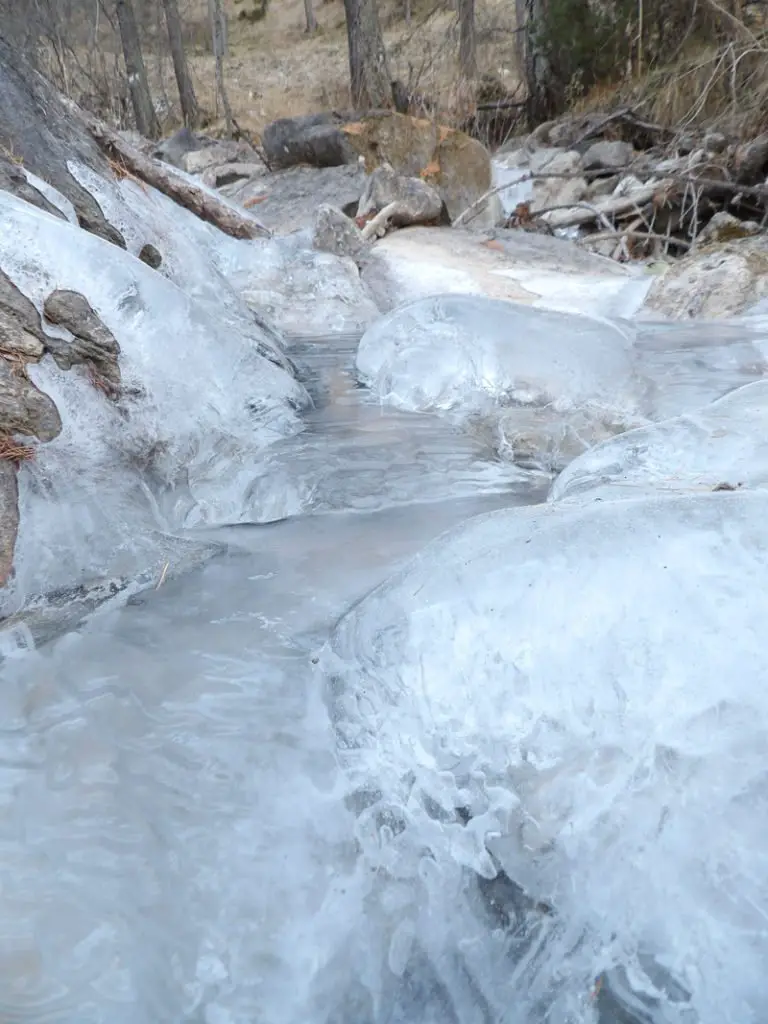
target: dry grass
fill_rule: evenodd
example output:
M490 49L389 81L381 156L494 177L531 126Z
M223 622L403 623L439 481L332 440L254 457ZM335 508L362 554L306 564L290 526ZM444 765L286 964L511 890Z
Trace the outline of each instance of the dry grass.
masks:
M641 108L650 120L681 132L703 126L719 129L742 138L753 137L768 128L768 33L762 30L749 42L694 47L672 64L650 69L647 73L613 86L603 86L593 89L575 105L578 111L603 110L630 102Z
M36 451L35 446L20 444L8 435L0 434L0 460L18 463L34 460Z
M308 36L305 31L303 0L273 0L264 19L253 24L237 18L235 2L226 3L229 20L229 56L225 63L226 82L236 122L244 129L257 135L275 118L331 109L351 108L344 8L341 0L313 0L319 30ZM401 80L411 89L431 98L448 121L463 115L466 106L458 86L458 29L452 0L413 0L411 25L404 21L402 0L382 0L380 12L393 77ZM481 72L493 73L511 90L517 85L514 56L514 5L507 0L477 0L478 63ZM201 106L212 114L216 127L223 123L216 107L213 58L202 44L205 34L205 7L199 8L187 6L186 21L192 36L202 40L190 57L192 75ZM168 128L178 122L169 60L148 60L155 86L169 98Z

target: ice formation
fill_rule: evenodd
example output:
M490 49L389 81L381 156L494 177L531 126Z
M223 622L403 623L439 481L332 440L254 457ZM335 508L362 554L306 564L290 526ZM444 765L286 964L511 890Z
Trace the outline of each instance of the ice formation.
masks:
M612 323L474 296L443 295L403 305L372 325L361 339L357 357L358 374L381 401L406 410L450 412L461 417L480 417L495 426L498 450L513 457L534 455L555 469L594 442L644 420L642 412L647 386L635 370L632 332Z
M163 249L164 273L159 273L124 251L4 193L0 193L0 262L7 275L40 309L48 293L60 287L83 293L121 345L122 399L113 405L81 374L61 370L47 357L29 371L36 384L56 402L65 428L58 439L40 448L21 476L21 529L17 545L15 593L6 599L16 603L41 586L60 586L134 562L136 554L148 545L147 531L261 516L244 501L265 445L301 428L300 410L310 402L306 391L291 375L277 335L259 322L192 244L184 244L183 232L159 217L147 238ZM126 204L123 225L142 223Z
M551 496L554 500L584 495L591 500L612 497L624 498L665 491L691 493L716 489L765 488L768 484L768 381L758 381L739 388L710 405L667 421L630 431L606 441L571 463L554 483Z
M762 493L702 494L501 511L472 520L430 545L405 569L343 616L321 661L343 765L359 789L360 832L371 832L370 853L386 872L424 887L416 942L430 941L421 929L440 908L458 864L489 880L502 867L532 898L553 908L536 942L515 961L510 945L490 943L477 958L469 935L461 945L474 990L492 1003L489 1019L514 1004L517 1021L590 1020L592 984L604 971L640 1020L734 1024L759 1019L768 999L766 976L768 891L763 835L767 801L764 752L768 737L766 594L768 496ZM510 957L506 984L499 984L499 957ZM461 937L444 935L443 957Z

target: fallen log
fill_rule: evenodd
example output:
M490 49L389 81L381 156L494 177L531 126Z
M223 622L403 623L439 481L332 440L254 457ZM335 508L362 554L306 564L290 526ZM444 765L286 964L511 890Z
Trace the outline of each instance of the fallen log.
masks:
M626 196L612 196L595 204L579 203L549 207L535 212L532 216L542 219L553 229L581 226L594 221L606 221L613 217L626 216L650 202L663 183L658 182L643 187Z
M241 213L215 196L188 181L133 147L102 121L78 107L77 112L83 119L90 133L99 146L116 166L118 172L123 171L153 187L201 219L212 224L224 233L237 239L249 239L271 237L271 232L246 212Z

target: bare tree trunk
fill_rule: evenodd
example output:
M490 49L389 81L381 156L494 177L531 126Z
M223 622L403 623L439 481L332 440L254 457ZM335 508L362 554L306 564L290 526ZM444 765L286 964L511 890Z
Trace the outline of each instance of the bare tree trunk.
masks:
M209 9L211 21L213 50L215 61L215 71L217 94L221 101L225 117L227 135L232 138L233 132L233 118L228 96L225 85L223 61L227 51L227 28L226 17L223 10L221 0L209 0Z
M404 0L404 16L406 24L410 25L412 18L412 5L411 0Z
M518 37L520 48L518 53L527 88L527 114L531 127L548 119L555 111L557 106L555 84L553 80L552 68L542 38L542 28L546 15L546 0L516 0Z
M306 32L310 34L317 30L318 24L312 6L312 0L304 0L304 6L306 22Z
M477 70L475 25L475 0L458 0L459 30L460 37L459 42L459 64L462 76L469 79L475 77Z
M344 0L348 40L351 88L353 105L358 108L379 108L392 106L392 84L375 0Z
M197 101L189 71L183 41L182 29L177 0L162 0L168 36L183 117L185 125L191 129L196 128L199 120L199 111Z
M150 94L147 76L142 54L138 31L131 0L116 0L116 9L131 98L138 130L144 137L157 138L160 133L159 125Z

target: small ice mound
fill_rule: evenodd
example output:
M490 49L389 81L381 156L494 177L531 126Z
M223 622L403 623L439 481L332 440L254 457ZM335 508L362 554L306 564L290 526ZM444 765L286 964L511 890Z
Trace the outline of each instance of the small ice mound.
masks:
M28 370L36 385L56 403L64 427L55 441L37 448L35 460L24 467L20 479L21 525L17 549L13 605L40 590L70 585L82 578L129 572L153 559L145 543L149 532L260 517L262 510L248 506L251 483L258 476L265 446L302 429L300 410L310 402L304 387L268 356L276 342L252 320L245 334L211 294L184 288L117 247L6 194L0 192L0 266L40 310L52 289L70 289L83 295L120 344L121 398L113 403L81 371L60 369L48 356Z
M768 646L763 642L768 605L768 494L740 492L680 495L612 502L506 510L473 519L428 546L408 567L354 606L339 623L320 661L341 761L367 810L394 821L386 837L386 869L393 877L451 876L458 862L489 878L499 866L529 894L553 907L553 927L534 957L504 967L486 960L485 972L496 972L496 994L514 1005L520 1021L592 1019L587 1008L595 977L624 965L624 1000L646 1006L646 1013L625 1019L733 1024L760 1018L767 1003L768 856L764 840L768 790L764 753L768 742ZM429 942L429 915L424 915L415 943ZM666 994L648 973L678 980ZM694 1016L679 1016L681 992Z
M641 385L635 373L632 341L629 332L611 323L477 296L442 295L414 301L394 310L367 329L360 343L357 358L358 374L382 401L410 411L437 410L470 414L487 410L489 406L548 406L559 413L575 409L611 410L619 418L639 413Z
M558 472L590 448L630 428L633 424L625 418L620 419L607 414L601 416L596 410L591 412L575 409L566 413L559 413L552 407L513 406L498 413L494 429L496 450L503 459L552 473Z
M590 499L623 498L668 491L686 492L764 488L768 486L768 381L758 381L739 388L704 408L612 438L582 455L568 466L553 485L550 500L561 500L584 495Z

